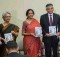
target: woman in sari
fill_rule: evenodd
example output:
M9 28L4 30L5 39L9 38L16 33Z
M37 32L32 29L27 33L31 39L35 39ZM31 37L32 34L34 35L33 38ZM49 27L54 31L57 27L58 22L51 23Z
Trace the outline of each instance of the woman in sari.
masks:
M4 21L1 25L0 23L0 31L1 37L5 39L5 36L4 35L8 33L12 33L13 40L14 40L15 42L19 32L19 27L15 25L10 23L11 15L11 13L7 12L3 14L2 17Z
M42 44L40 40L40 37L35 37L35 27L40 27L40 25L38 21L34 18L33 19L34 13L35 12L31 9L28 9L26 13L27 19L23 22L22 31L22 35L24 35L23 42L24 54L29 55L29 57L42 57Z
M6 40L7 43L7 39L5 38L5 34L9 34L9 32L12 36L12 40L11 38L10 40L16 41L16 39L18 35L19 31L19 27L15 25L10 23L11 15L11 13L7 12L3 14L2 17L4 21L1 25L0 23L0 37ZM0 50L3 50L0 52L1 54L4 50L4 47L6 46L2 46L6 43L2 42L4 43L2 44ZM10 37L10 36L9 35L9 37ZM9 41L9 40L8 39L8 41ZM3 56L3 55L2 54L2 56Z

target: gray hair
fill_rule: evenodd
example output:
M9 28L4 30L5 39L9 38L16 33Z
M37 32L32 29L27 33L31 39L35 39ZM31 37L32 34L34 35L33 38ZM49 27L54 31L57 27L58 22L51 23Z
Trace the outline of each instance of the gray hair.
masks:
M3 21L4 19L5 21L5 18L7 14L11 15L11 13L10 12L6 12L2 14Z

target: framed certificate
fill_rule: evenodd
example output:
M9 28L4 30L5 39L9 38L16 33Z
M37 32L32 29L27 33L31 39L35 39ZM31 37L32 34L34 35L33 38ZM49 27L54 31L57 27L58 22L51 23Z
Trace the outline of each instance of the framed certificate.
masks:
M42 27L35 27L35 36L37 37L41 37L42 35Z
M6 42L10 41L11 39L12 41L12 33L6 33L8 34L4 34Z
M49 32L51 36L56 35L56 26L49 26Z

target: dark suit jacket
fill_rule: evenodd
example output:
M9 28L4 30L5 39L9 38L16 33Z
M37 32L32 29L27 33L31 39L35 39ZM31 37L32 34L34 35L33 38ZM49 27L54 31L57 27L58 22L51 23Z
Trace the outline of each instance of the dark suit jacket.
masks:
M48 14L49 13L42 15L40 19L40 23L42 27L43 37L43 42L44 40L44 39L46 36L45 37L46 33L49 33L49 26L50 26ZM58 31L60 31L60 21L59 23L60 19L60 16L57 14L53 13L53 21L52 26L56 26L56 29L58 26Z
M30 57L26 55L22 55L15 52L13 52L4 57Z

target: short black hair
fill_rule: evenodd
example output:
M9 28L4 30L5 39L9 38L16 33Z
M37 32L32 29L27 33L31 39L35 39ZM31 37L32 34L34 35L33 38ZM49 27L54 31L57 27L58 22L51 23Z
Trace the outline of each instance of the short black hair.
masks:
M28 9L26 12L26 16L28 16L29 11L30 11L34 12L32 13L35 14L33 9Z
M51 6L52 6L54 5L50 3L46 5L46 7Z
M8 41L6 45L6 49L7 47L8 49L11 48L17 48L18 46L16 42L14 41Z

